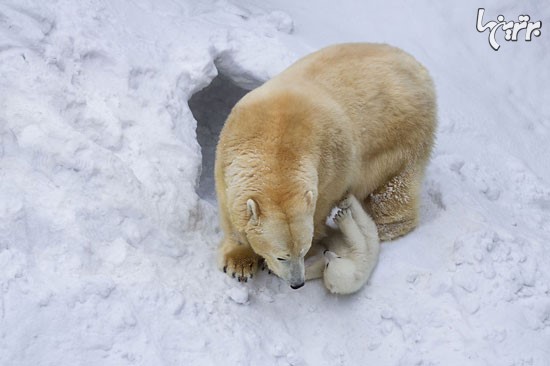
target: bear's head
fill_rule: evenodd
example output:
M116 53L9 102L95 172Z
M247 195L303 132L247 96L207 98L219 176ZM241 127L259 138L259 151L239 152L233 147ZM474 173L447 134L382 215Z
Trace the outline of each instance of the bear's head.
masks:
M312 242L314 227L313 217L315 212L316 194L313 190L308 190L301 193L286 197L283 202L275 202L264 197L251 197L246 202L246 208L247 222L245 231L247 240L255 252L264 258L270 270L289 283L292 288L296 289L303 286L305 279L305 273L304 258L311 246Z

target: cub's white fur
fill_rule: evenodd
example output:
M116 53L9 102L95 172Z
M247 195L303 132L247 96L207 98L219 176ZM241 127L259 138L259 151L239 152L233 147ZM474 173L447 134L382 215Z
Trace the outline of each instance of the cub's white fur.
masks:
M333 219L341 231L335 231L322 241L326 248L324 256L319 258L310 266L306 270L306 279L323 277L325 285L330 292L337 294L349 294L357 291L366 283L376 264L378 259L380 243L375 222L365 211L355 196L351 195L338 204L340 210Z

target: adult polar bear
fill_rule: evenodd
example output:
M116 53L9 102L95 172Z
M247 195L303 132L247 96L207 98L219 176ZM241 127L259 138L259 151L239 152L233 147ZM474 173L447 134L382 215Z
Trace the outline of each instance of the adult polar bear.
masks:
M359 198L376 223L381 240L390 240L411 231L418 223L420 186L433 144L436 125L436 105L433 83L426 69L411 56L400 49L381 44L358 43L335 45L318 51L301 59L280 74L242 98L232 110L221 133L216 153L215 178L223 238L220 247L219 265L225 272L243 282L254 276L262 257L273 272L297 289L304 284L304 257L326 234L326 219L332 209L348 192Z

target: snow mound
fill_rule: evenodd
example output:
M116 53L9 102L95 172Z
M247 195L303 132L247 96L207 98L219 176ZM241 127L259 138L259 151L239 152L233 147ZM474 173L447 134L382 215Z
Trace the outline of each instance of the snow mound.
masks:
M205 236L217 229L213 207L196 194L202 158L196 132L197 124L187 104L194 92L226 78L218 77L218 68L241 85L258 85L286 66L295 57L280 44L276 34L289 28L282 13L252 14L226 1L207 3L159 1L108 2L39 1L4 1L0 5L0 266L0 365L81 364L83 359L88 364L161 364L161 358L192 362L194 352L205 347L206 340L195 338L201 319L193 319L193 297L203 291L204 279L210 275L215 238ZM172 355L146 346L163 337L162 348ZM170 324L177 318L190 320L184 328ZM202 286L186 279L190 271L200 278ZM211 167L212 150L204 154ZM180 347L191 352L179 355ZM269 23L258 17L274 19ZM212 194L211 182L207 194Z

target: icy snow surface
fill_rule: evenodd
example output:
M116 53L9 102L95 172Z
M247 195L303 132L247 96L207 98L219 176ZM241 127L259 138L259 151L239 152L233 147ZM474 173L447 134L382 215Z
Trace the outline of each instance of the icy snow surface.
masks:
M543 22L542 35L531 42L504 42L497 53L488 46L487 35L474 30L478 4L473 1L455 2L390 0L374 4L352 0L310 2L289 0L198 1L144 0L122 1L51 1L1 0L0 5L0 365L451 365L550 365L550 97L550 32L550 8L542 2L484 1L487 18L503 13L509 20L525 13ZM328 44L347 41L389 42L412 53L431 70L438 90L440 123L435 151L424 185L421 225L410 235L382 246L380 262L366 288L352 297L331 297L318 280L297 291L264 272L248 284L239 284L216 269L215 260L219 234L213 191L212 166L216 135L226 114L241 95L283 69L299 56Z

